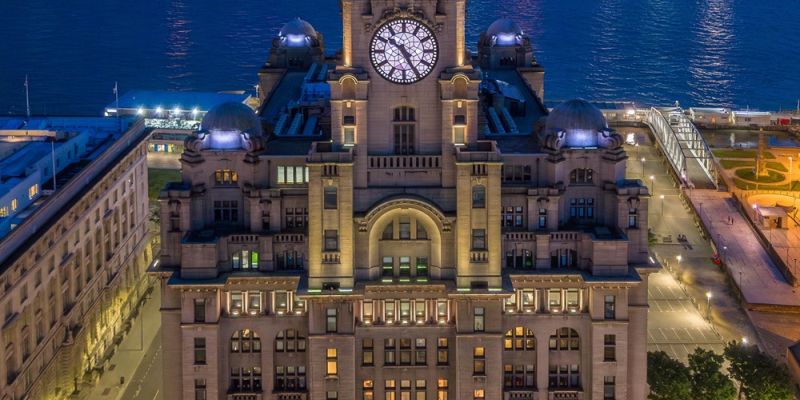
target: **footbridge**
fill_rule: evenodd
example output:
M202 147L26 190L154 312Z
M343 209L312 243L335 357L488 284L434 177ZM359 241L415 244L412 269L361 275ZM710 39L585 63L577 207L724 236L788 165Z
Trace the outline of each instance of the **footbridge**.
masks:
M662 108L651 108L645 111L645 121L651 128L659 146L683 184L691 188L718 189L718 172L713 160L713 156L707 143L695 126L680 107Z

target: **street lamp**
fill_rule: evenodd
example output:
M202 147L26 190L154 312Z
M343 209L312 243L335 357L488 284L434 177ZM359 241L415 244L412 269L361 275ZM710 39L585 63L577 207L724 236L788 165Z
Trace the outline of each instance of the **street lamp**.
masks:
M743 345L747 345L748 343L748 338L746 337L742 337L742 341Z
M707 317L709 320L710 322L710 300L712 296L712 294L709 290L709 292L706 292L707 302Z
M651 184L651 189L654 194L655 192L655 179L654 175L650 175L649 180L650 178Z
M664 199L664 195L663 194L659 196L661 204L660 205L660 213L663 218Z
M640 159L641 163L641 174L644 179L644 164L646 160L645 157L643 157Z

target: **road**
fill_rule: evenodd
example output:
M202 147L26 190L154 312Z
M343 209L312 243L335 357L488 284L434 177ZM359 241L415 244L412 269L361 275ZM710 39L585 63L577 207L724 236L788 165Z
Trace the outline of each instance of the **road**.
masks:
M672 356L685 361L687 355L697 347L721 351L725 342L745 338L752 343L756 341L757 337L751 323L728 287L725 274L711 261L713 253L709 243L701 237L700 232L686 205L681 201L678 190L663 159L652 144L646 130L642 129L620 128L621 133L635 132L641 144L637 147L625 145L628 153L627 175L628 179L643 179L652 193L649 205L649 227L655 238L655 243L651 244L651 251L665 267L660 273L651 276L649 287L648 350L664 350Z

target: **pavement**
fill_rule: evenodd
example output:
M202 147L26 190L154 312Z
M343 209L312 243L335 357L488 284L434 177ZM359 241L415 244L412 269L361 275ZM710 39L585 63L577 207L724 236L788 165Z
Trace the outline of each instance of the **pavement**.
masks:
M629 157L627 168L628 179L639 179L643 177L652 194L649 206L649 228L657 241L651 244L651 253L665 266L661 272L651 275L649 281L648 350L663 350L675 358L686 361L688 354L698 347L721 352L726 342L746 338L751 343L758 343L759 337L729 284L726 274L712 262L713 251L708 241L702 237L701 231L688 206L680 196L680 191L669 172L667 165L642 129L623 128L624 132L632 131L643 140L638 148L626 146ZM644 170L640 160L645 157ZM712 293L712 298L707 298L706 293Z
M138 400L160 400L159 394L162 383L161 365L160 316L159 310L161 302L160 291L156 288L142 307L139 314L134 320L128 334L122 341L109 362L106 370L97 382L90 387L83 388L78 398L88 400Z
M704 225L720 249L721 258L735 280L749 306L777 306L800 307L800 296L792 285L788 283L759 241L756 233L735 206L735 202L730 193L707 190L694 190L689 193L689 197L702 219ZM733 223L727 222L728 218L732 218Z

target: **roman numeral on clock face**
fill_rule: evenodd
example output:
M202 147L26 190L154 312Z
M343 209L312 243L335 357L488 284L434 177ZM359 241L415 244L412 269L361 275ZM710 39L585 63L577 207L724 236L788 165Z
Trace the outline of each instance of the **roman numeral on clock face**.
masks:
M432 72L438 59L438 45L431 29L418 20L407 18L390 21L379 27L372 38L370 48L370 56L375 72L388 81L400 84L406 84L418 82Z

